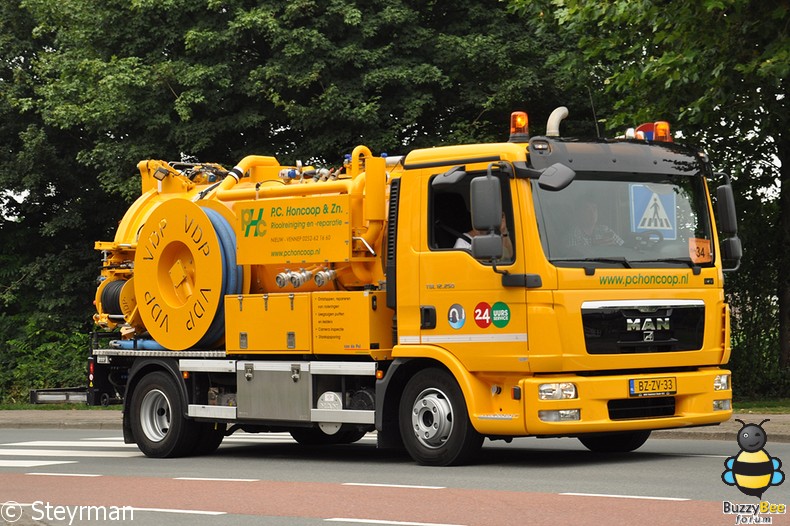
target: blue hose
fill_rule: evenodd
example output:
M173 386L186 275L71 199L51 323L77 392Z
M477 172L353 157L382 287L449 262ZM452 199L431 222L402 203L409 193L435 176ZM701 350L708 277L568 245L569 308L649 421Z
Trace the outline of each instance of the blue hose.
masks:
M217 212L208 208L203 208L217 234L220 249L222 264L222 282L216 314L204 336L198 341L195 347L204 348L212 346L223 337L225 326L225 320L224 297L229 294L233 295L241 292L243 277L243 268L236 264L236 237L234 231L225 219Z
M111 340L109 343L112 348L127 350L139 349L146 350L165 350L165 348L160 344L153 340L138 339L136 340Z

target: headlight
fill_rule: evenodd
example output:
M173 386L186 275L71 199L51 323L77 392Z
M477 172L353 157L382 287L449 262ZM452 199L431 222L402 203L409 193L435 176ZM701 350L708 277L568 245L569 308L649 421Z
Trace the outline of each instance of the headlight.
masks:
M714 391L730 390L730 374L722 374L720 375L716 375L714 381Z
M555 383L539 384L539 400L553 400L576 399L578 396L575 384L568 382L561 383Z

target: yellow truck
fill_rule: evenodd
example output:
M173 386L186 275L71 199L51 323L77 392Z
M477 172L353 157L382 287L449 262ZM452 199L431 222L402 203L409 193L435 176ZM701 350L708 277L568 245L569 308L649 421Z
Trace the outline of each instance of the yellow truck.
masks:
M667 123L651 123L615 139L580 140L560 136L559 127L568 110L559 107L550 118L545 136L529 136L526 113L513 113L510 142L417 149L402 157L376 155L359 145L340 167L282 166L274 157L251 155L229 170L218 164L141 161L142 194L122 217L114 241L96 242L102 261L89 370L88 403L123 402L123 437L151 457L209 454L232 432L288 432L302 444L348 444L375 430L381 447L403 447L421 465L453 465L471 460L486 438L576 437L591 451L630 451L642 446L652 430L719 424L731 417L730 343L729 309L723 294L724 271L737 268L741 256L732 191L726 176L713 173L705 153L673 143ZM718 229L707 184L715 176L727 181L716 190Z

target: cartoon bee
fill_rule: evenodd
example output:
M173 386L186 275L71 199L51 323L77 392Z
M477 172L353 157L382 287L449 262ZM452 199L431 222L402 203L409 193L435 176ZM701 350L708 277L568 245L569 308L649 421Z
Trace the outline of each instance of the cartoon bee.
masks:
M781 460L771 457L764 448L767 442L767 434L761 425L771 420L767 419L758 424L747 424L741 420L734 419L743 425L738 434L737 441L742 451L735 456L730 457L724 462L726 469L722 475L723 482L730 486L734 485L744 494L761 498L765 490L770 486L781 485L784 481L784 473L780 470Z

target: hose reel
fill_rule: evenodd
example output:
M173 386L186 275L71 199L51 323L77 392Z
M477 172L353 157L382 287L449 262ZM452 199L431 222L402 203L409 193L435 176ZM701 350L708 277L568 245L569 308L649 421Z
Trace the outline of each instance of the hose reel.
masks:
M153 210L140 231L135 258L135 279L134 288L138 306L144 325L155 341L170 350L183 350L189 348L212 348L222 343L225 325L224 296L228 294L239 294L242 288L243 274L242 268L236 264L236 238L232 227L218 211L181 199L172 199L161 204Z

